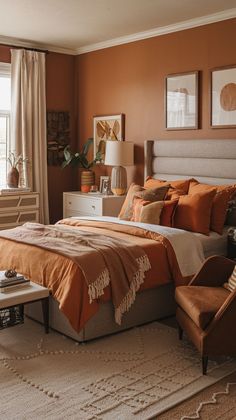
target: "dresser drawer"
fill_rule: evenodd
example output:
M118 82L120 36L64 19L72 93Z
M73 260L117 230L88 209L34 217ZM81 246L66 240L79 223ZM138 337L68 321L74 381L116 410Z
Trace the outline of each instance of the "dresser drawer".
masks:
M3 212L7 210L13 210L13 211L17 209L21 210L22 209L27 209L38 208L39 206L39 195L37 194L23 194L21 195L11 195L1 196L0 199L0 212Z
M65 196L65 210L67 214L72 210L72 211L76 211L77 213L89 215L101 215L102 213L102 201L98 199L87 197L71 195L70 196L69 194Z
M39 220L39 211L37 210L27 210L29 211L11 212L5 213L0 213L0 229L6 229L11 227L15 227L23 224L27 222L38 222Z

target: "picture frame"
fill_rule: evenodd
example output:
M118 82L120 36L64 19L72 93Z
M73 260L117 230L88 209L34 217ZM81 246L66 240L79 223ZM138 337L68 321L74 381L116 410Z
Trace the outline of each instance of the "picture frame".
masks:
M165 113L166 129L169 130L198 129L199 123L198 101L199 79L199 71L192 71L190 72L167 75L165 79Z
M110 176L100 176L100 180L99 191L101 194L105 194L109 195L110 193Z
M93 118L93 127L94 149L94 159L96 156L97 152L101 152L101 163L104 163L105 157L105 145L106 141L111 140L118 141L123 141L125 138L125 114L113 114L115 115L95 116Z
M220 68L212 69L210 73L210 124L211 128L236 128L236 65L232 65L230 66L222 67Z

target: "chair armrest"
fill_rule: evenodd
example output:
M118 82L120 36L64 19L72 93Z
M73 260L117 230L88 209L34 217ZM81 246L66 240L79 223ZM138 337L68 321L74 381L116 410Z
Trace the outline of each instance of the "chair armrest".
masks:
M213 256L206 259L206 260L200 269L195 275L191 281L190 281L189 285L196 286L211 286L215 287L220 286L225 282L226 282L232 273L235 266L235 264L233 261L222 256Z

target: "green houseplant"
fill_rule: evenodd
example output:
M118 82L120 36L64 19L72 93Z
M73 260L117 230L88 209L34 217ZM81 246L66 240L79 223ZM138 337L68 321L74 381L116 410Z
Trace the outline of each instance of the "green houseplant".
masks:
M62 164L62 169L69 165L73 166L77 166L85 169L81 173L81 191L85 192L89 192L90 188L94 183L94 177L95 179L94 173L91 169L93 165L97 162L101 161L101 155L98 151L94 159L88 160L87 156L89 149L93 142L93 138L89 138L83 146L81 151L76 153L72 152L69 145L65 147L64 152L64 160Z

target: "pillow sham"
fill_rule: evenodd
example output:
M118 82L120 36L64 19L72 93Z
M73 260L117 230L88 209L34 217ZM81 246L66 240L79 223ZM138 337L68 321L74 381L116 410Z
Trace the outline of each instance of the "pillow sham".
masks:
M133 212L131 220L133 221L154 224L159 224L164 226L173 227L173 217L178 201L179 200L172 200L152 202L143 200L136 196L135 196L133 200ZM145 206L148 209L144 209ZM153 204L153 206L150 205Z
M216 188L216 194L213 200L212 210L211 214L210 227L211 230L216 232L221 235L223 233L223 229L227 214L229 203L232 197L236 191L236 185L218 185L214 186L207 184L199 183L197 180L193 179L190 181L189 192L190 195L200 192L207 191L212 191Z
M229 279L228 278L228 282L224 283L223 287L224 286L227 289L232 292L235 290L236 286L236 265Z
M160 201L150 202L142 200L138 198L134 198L133 213L132 220L136 222L146 223L151 224L159 225L160 224L160 220L161 212L163 208L164 204L164 201Z
M193 195L184 195L179 198L178 205L175 212L174 219L174 227L195 232L202 233L209 236L210 226L210 221L212 205L216 192L216 188L215 190L200 192Z
M145 180L144 187L147 188L154 188L159 186L168 184L174 189L179 190L183 192L183 194L187 194L189 189L190 179L180 180L167 181L163 180L159 180L151 177L147 177L146 182Z
M123 220L131 220L132 215L133 211L133 200L134 196L138 194L140 199L141 197L143 200L154 201L159 201L164 199L169 188L169 184L157 187L150 189L146 189L143 187L134 183L133 182L130 186L118 217Z

